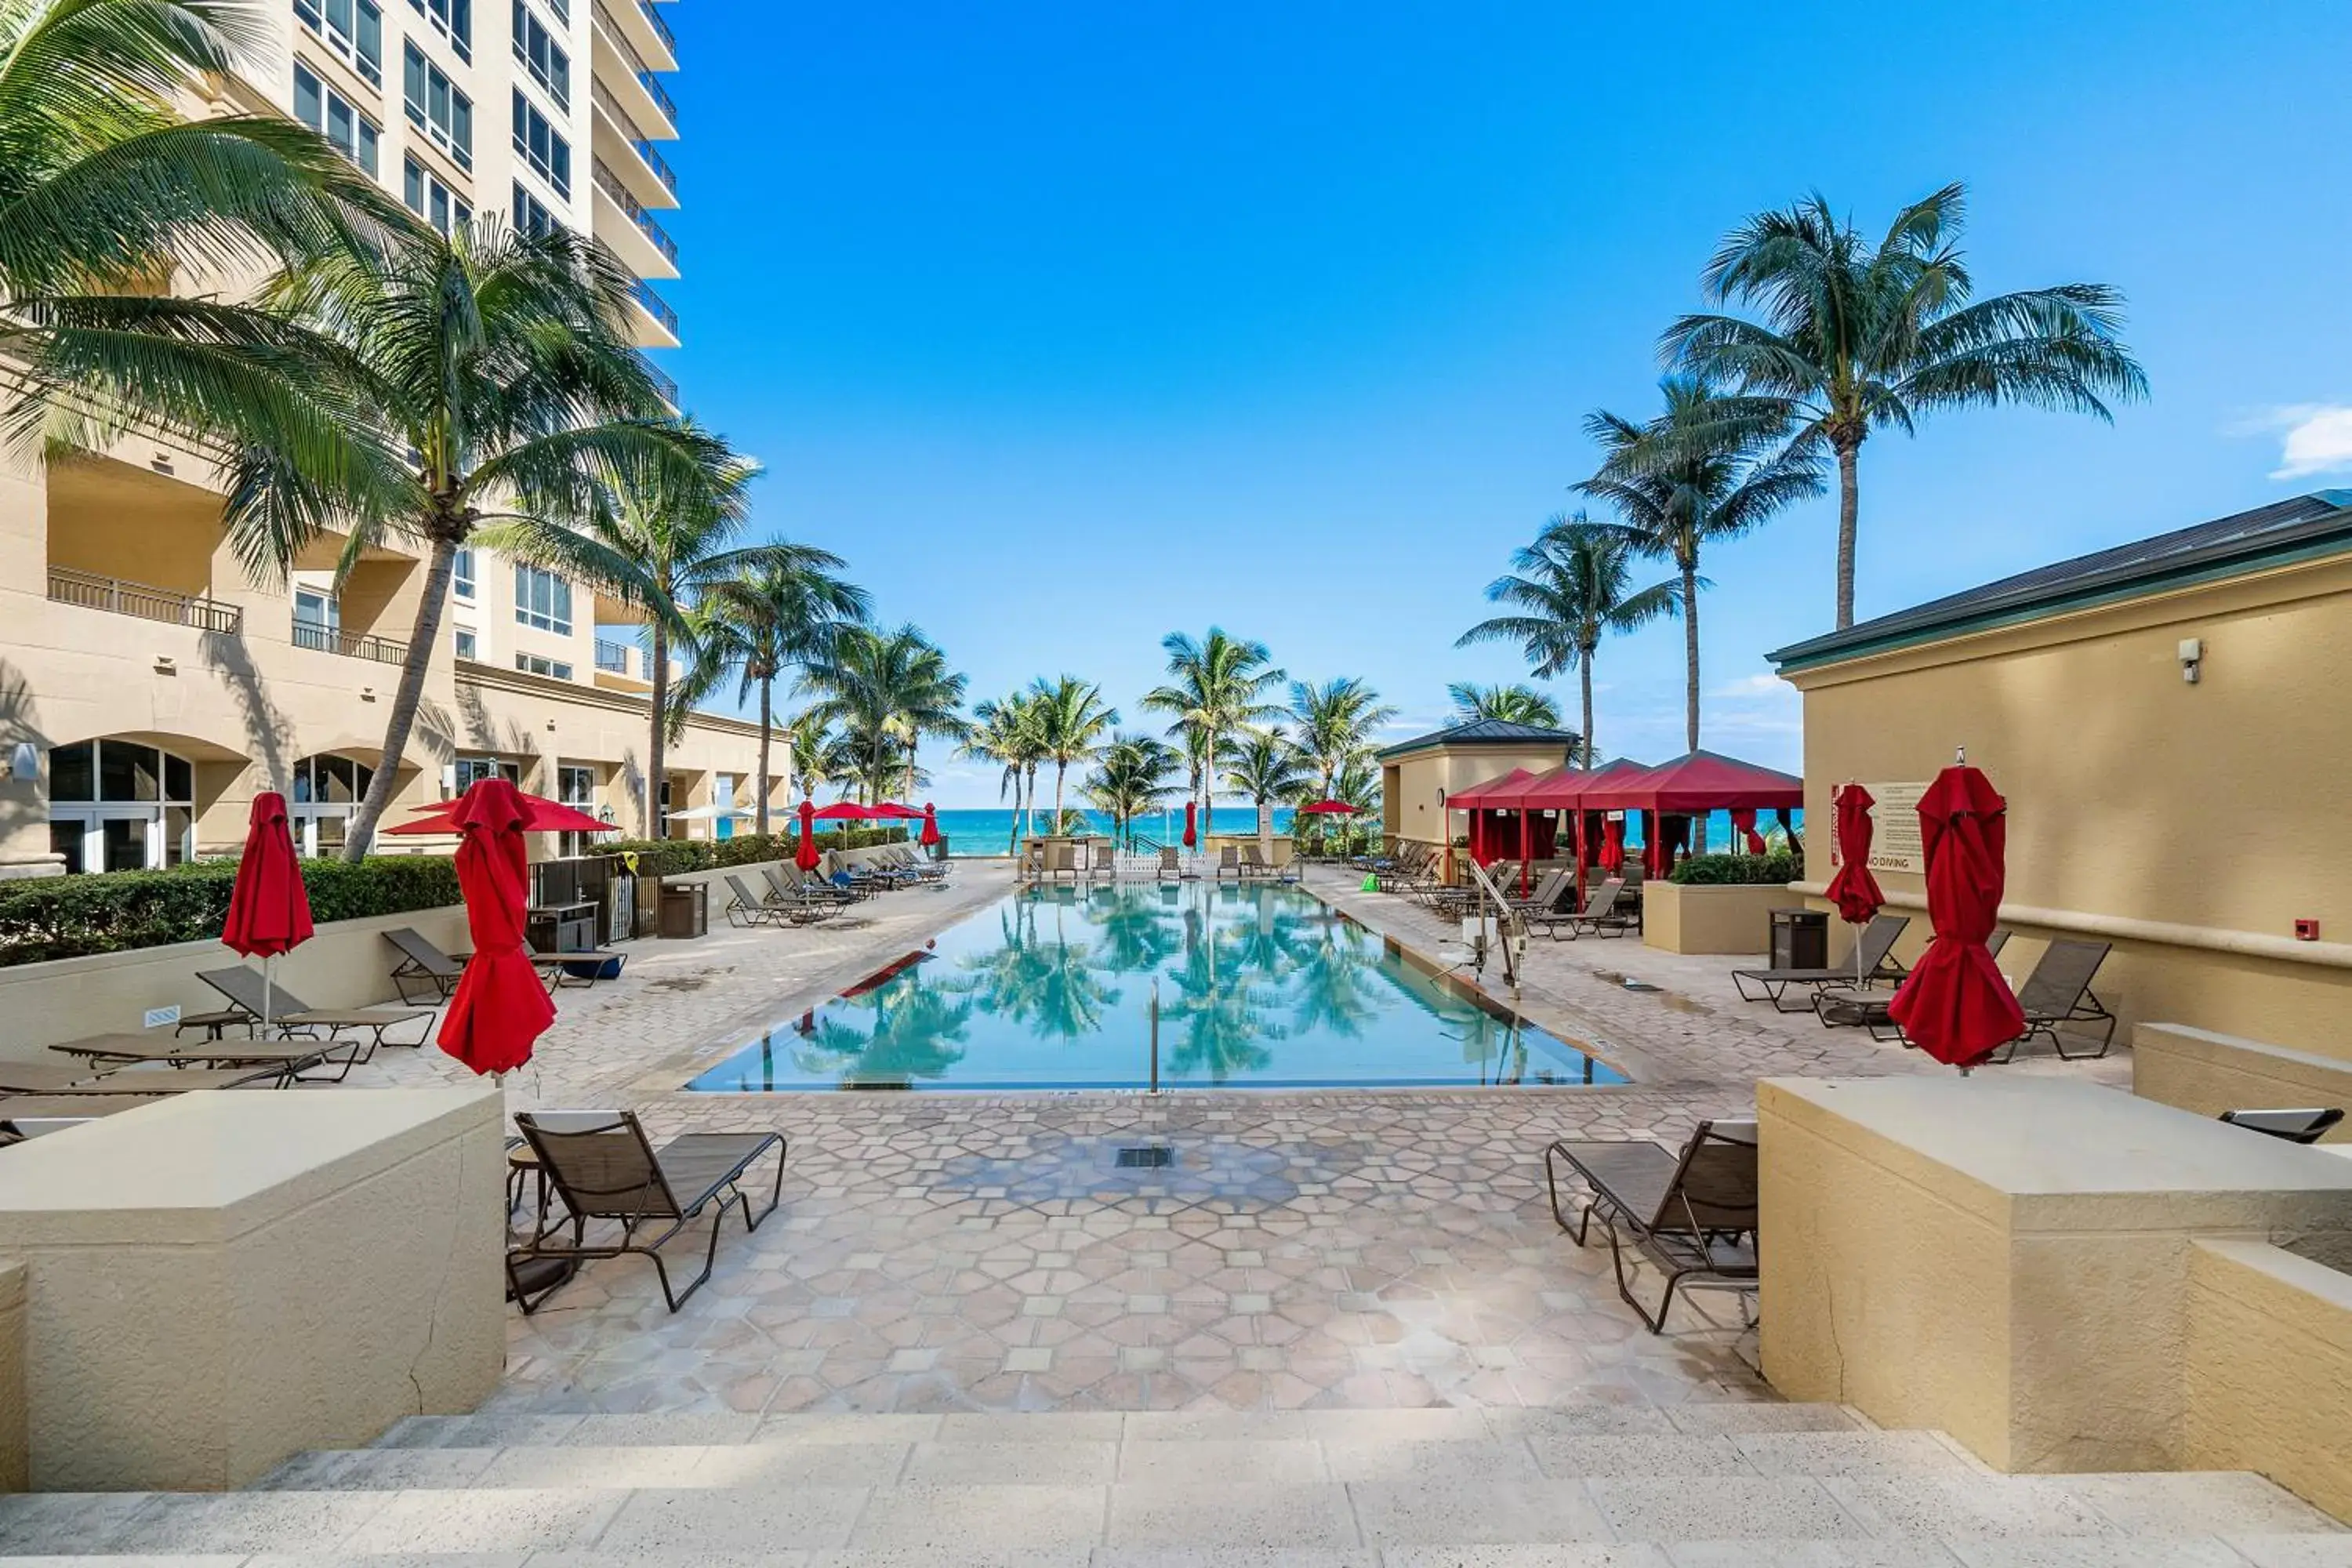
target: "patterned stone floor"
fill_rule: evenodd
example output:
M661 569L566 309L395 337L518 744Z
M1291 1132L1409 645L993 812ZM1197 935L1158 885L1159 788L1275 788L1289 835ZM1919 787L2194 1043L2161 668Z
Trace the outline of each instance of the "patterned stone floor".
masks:
M781 1211L748 1238L731 1221L712 1282L675 1316L665 1310L650 1267L634 1258L593 1265L531 1317L511 1315L508 1378L488 1409L516 1413L1081 1410L1637 1405L1766 1398L1737 1296L1703 1296L1652 1337L1618 1299L1606 1247L1578 1250L1551 1222L1540 1151L1554 1136L1679 1140L1699 1117L1746 1112L1759 1076L1928 1071L1916 1055L1735 1000L1726 962L1677 959L1624 942L1536 944L1516 1003L1538 1024L1584 1041L1637 1079L1626 1088L1340 1093L683 1095L678 1086L763 1025L834 994L1006 891L1003 867L965 865L947 889L903 891L860 907L859 921L806 931L722 931L692 944L643 943L621 983L569 993L532 1068L509 1080L509 1106L631 1104L657 1132L775 1128L792 1139ZM1442 929L1419 910L1324 872L1314 889L1367 923L1443 959ZM353 1081L433 1082L463 1074L431 1050L387 1054ZM1122 1149L1165 1148L1165 1168L1122 1165ZM2020 1065L2116 1080L2120 1060L2089 1068Z

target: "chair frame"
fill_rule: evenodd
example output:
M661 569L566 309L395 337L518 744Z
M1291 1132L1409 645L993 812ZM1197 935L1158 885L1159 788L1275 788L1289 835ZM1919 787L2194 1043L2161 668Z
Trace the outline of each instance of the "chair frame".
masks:
M1607 1230L1619 1294L1654 1335L1662 1333L1676 1290L1727 1289L1752 1298L1759 1289L1760 1270L1756 1251L1759 1209L1751 1175L1751 1203L1731 1209L1745 1224L1705 1224L1698 1210L1707 1199L1694 1200L1688 1187L1694 1168L1711 1145L1757 1148L1753 1121L1702 1121L1678 1153L1657 1143L1649 1144L1674 1163L1671 1175L1654 1209L1646 1216L1580 1159L1579 1149L1598 1146L1591 1142L1555 1141L1545 1150L1547 1185L1554 1220L1580 1247L1585 1246L1596 1213ZM1665 1274L1665 1289L1654 1314L1633 1295L1626 1267L1629 1249ZM1573 1226L1561 1208L1560 1165L1586 1185L1590 1195ZM1738 1250L1741 1237L1748 1238L1744 1254ZM1727 1257L1717 1250L1722 1246L1735 1248Z
M2018 1047L2038 1037L2048 1038L2058 1058L2068 1061L2104 1059L2111 1049L2119 1017L2097 997L2091 984L2113 948L2110 942L2088 942L2061 938L2050 942L2017 994L2028 1026L2022 1033L2000 1048L2000 1055L1986 1058L1989 1064L2004 1065L2014 1059ZM2097 949L2097 957L2065 1009L2027 1007L2026 1000L2053 952ZM2060 1026L2072 1023L2096 1025L2099 1042L2095 1051L2069 1052Z
M2326 1133L2344 1121L2346 1112L2342 1107L2315 1108L2240 1108L2223 1111L2219 1121L2265 1136L2304 1146L2317 1144ZM2298 1124L2289 1124L2284 1119L2302 1118Z
M1908 969L1892 957L1894 948L1910 924L1911 916L1882 914L1874 915L1857 939L1859 956L1867 957L1872 933L1884 930L1887 932L1876 963L1864 966L1848 964L1837 969L1753 969L1731 971L1736 989L1743 1002L1769 1002L1780 1013L1799 1013L1813 1008L1811 994L1826 987L1870 987L1881 984L1900 984ZM1796 1006L1786 1005L1783 999L1791 990L1802 988L1807 994ZM1750 994L1746 987L1751 980L1760 987L1761 994Z

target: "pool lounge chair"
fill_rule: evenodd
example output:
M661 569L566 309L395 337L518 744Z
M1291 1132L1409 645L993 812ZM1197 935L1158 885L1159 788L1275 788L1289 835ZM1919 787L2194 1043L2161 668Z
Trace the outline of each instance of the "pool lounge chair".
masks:
M1676 1289L1728 1289L1749 1294L1758 1289L1757 1228L1760 1204L1756 1122L1749 1121L1703 1121L1679 1152L1650 1142L1555 1141L1546 1151L1547 1183L1555 1220L1582 1247L1596 1215L1608 1233L1620 1294L1654 1334L1662 1332ZM1665 1275L1665 1291L1654 1316L1631 1291L1625 1254L1630 1248ZM1560 1205L1562 1174L1573 1175L1588 1191L1581 1211L1573 1226Z
M1221 847L1214 872L1214 880L1223 881L1229 872L1237 882L1242 877L1241 862L1237 847L1229 844Z
M2272 1137L2305 1146L2317 1143L2326 1133L2343 1121L2346 1113L2342 1107L2269 1110L2240 1109L2222 1111L2219 1121Z
M1873 918L1857 939L1857 962L1830 967L1735 970L1731 973L1740 997L1748 1002L1769 1001L1780 1012L1801 1012L1812 1006L1811 992L1823 987L1899 983L1908 971L1891 957L1892 949L1910 922L1907 916L1883 913ZM1797 1005L1790 1005L1783 1000L1792 989L1801 993ZM1747 987L1753 983L1760 992L1752 995Z
M1988 1060L1997 1063L2011 1061L2019 1046L2038 1037L2048 1037L2056 1055L2066 1060L2099 1059L2108 1055L2118 1019L2092 992L2091 984L2111 949L2111 943L2057 939L2050 942L2016 995L2027 1025L2024 1032ZM2062 1028L2069 1024L2086 1026L2099 1036L2096 1051L2069 1052Z
M1524 897L1507 897L1507 903L1513 910L1525 913L1549 913L1557 909L1563 895L1570 891L1572 871L1554 869L1545 873L1531 893Z
M433 1005L452 996L471 953L448 954L412 927L384 931L383 936L403 955L389 973L404 1005ZM609 968L616 975L628 955L615 951L599 949L559 953L527 953L551 990L563 984L593 984ZM584 965L586 973L573 973Z
M269 985L258 971L240 966L198 973L194 977L226 997L234 1008L247 1013L257 1026L266 1007L271 1026L284 1034L324 1032L329 1040L340 1039L345 1030L364 1031L368 1036L363 1050L354 1051L344 1059L344 1069L371 1058L377 1048L388 1044L419 1047L424 1043L436 1013L433 1008L385 1007L346 1009L312 1009L283 987ZM388 1031L411 1023L423 1025L414 1040L388 1039Z
M1521 910L1522 917L1530 928L1542 928L1556 942L1564 931L1570 941L1588 932L1601 937L1621 936L1635 926L1635 918L1617 908L1625 889L1622 879L1606 879L1591 891L1580 910Z
M149 1086L144 1092L162 1093L198 1087L236 1087L247 1082L273 1081L282 1087L296 1081L343 1081L356 1049L336 1052L328 1041L209 1041L192 1045L160 1034L98 1035L50 1046L50 1050L84 1059L88 1066L67 1069L89 1074L113 1074L131 1066L166 1067L181 1070L169 1080L173 1089ZM23 1080L29 1068L0 1067L0 1089L28 1091L36 1087ZM188 1079L188 1069L233 1074L231 1078ZM305 1076L330 1064L338 1068L332 1075ZM58 1088L59 1092L82 1093L83 1088ZM96 1092L120 1092L100 1088Z
M786 908L768 898L755 892L744 882L740 875L730 872L723 877L731 895L722 913L730 925L740 929L760 926L780 926L787 922Z
M1115 846L1107 840L1095 845L1089 870L1089 875L1097 875L1115 879L1118 872L1118 853Z
M507 1266L513 1297L528 1315L583 1262L635 1254L653 1260L669 1310L675 1313L710 1277L727 1208L740 1205L748 1233L779 1207L787 1145L781 1133L688 1133L655 1151L636 1116L627 1110L520 1111L514 1120L564 1212L552 1229L542 1217L527 1243L508 1252ZM707 1209L714 1211L702 1269L681 1289L675 1289L659 1248L680 1234ZM751 1167L772 1150L777 1168L769 1203L755 1213L742 1184ZM585 1235L590 1221L619 1226L619 1237L591 1244ZM551 1261L575 1267L551 1270L530 1267ZM552 1279L551 1283L526 1289L526 1278ZM568 1245L559 1233L567 1222L572 1233Z
M1243 880L1264 879L1271 876L1274 868L1261 853L1258 846L1253 843L1240 847L1240 876Z
M1180 852L1172 847L1162 847L1159 849L1156 874L1157 879L1162 882L1180 881L1183 877Z
M831 918L850 901L849 896L823 883L800 879L797 869L769 866L761 868L770 889L769 906L787 910L797 924L815 923Z

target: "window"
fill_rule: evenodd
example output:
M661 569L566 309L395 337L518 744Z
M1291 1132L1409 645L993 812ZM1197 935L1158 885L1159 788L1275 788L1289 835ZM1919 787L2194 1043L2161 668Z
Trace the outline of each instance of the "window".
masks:
M569 58L550 31L522 0L512 0L513 19L512 35L515 58L524 65L534 80L546 89L559 109L569 110Z
M568 581L542 569L519 563L515 564L516 617L519 623L568 637L572 629L571 589Z
M372 176L377 174L380 128L339 92L324 87L318 77L298 60L294 68L294 103L296 117L315 131L320 132L349 159Z
M410 210L425 219L445 237L470 224L473 213L469 204L455 195L436 177L420 166L413 158L404 158L404 198Z
M573 666L569 662L551 659L542 656L519 653L514 657L517 670L569 681L573 677Z
M459 59L471 62L470 0L410 0L411 9L428 19L435 30L449 39Z
M457 791L461 794L475 783L492 777L502 777L520 787L520 763L487 757L459 757L454 764Z
M193 855L193 768L186 760L150 745L106 740L53 748L49 753L50 847L63 857L68 873L151 868L182 864Z
M455 651L457 658L467 659L476 659L478 656L478 637L473 631L461 628L455 630Z
M297 17L372 85L382 86L382 17L376 0L294 0Z
M455 552L453 568L453 586L456 596L469 600L476 598L477 585L474 550L469 546L460 548Z
M456 87L441 69L426 58L413 42L404 45L404 77L405 110L410 121L455 159L461 168L470 168L472 150L472 104L468 96Z
M339 599L323 590L299 589L295 593L292 639L294 646L316 651L341 651Z
M527 100L519 88L512 90L513 136L515 149L532 169L547 180L560 196L570 198L570 147L543 114Z
M559 802L592 815L597 815L594 800L595 770L591 766L560 765L557 769L557 790L555 797ZM590 852L590 836L583 832L564 832L559 840L559 854L566 858L582 856Z
M518 232L536 237L542 237L552 232L557 227L557 220L542 203L518 183L514 187L514 226Z

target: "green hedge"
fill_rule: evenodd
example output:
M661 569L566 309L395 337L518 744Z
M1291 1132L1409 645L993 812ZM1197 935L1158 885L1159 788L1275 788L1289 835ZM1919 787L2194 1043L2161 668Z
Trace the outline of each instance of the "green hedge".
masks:
M640 876L669 876L761 861L791 859L797 852L797 835L788 833L755 834L739 834L726 840L619 840L596 844L594 852L601 855L635 854ZM821 829L814 837L820 849L853 848L904 840L908 836L904 827Z
M1786 884L1800 879L1803 867L1799 857L1783 849L1762 856L1719 854L1695 856L1676 866L1670 873L1668 880L1680 885L1750 885Z
M226 918L236 867L234 860L199 861L170 869L0 881L0 967L218 938ZM314 921L320 922L434 909L461 901L452 859L440 856L372 857L355 865L333 860L304 860L301 868Z

